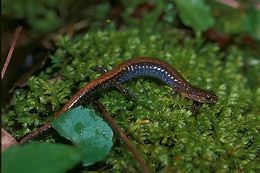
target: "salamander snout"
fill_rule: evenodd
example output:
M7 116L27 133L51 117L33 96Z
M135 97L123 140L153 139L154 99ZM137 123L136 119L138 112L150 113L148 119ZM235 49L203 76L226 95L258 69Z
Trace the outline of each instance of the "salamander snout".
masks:
M194 100L195 101L203 103L216 103L218 100L218 96L212 92L208 91L207 91L203 90L205 91L193 92L189 94L186 94L190 96L187 98L190 98Z

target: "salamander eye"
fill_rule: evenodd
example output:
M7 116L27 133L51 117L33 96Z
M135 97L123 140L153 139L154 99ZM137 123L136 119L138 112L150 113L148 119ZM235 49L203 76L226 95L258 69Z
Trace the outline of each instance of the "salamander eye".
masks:
M207 101L208 100L212 100L212 98L208 93L206 96Z

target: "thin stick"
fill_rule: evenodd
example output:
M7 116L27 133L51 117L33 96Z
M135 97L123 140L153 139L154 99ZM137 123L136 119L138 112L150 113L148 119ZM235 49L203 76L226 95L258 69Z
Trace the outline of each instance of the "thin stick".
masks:
M20 33L22 29L22 26L18 26L15 31L11 45L11 46L9 50L8 55L5 62L1 72L1 78L2 80L4 76L9 63L13 53L14 49L16 45L16 42Z
M231 7L235 9L239 9L240 7L239 1L238 3L236 0L215 0L216 2L224 4Z
M96 101L94 103L96 107L100 110L103 116L103 117L109 124L112 128L122 140L126 145L140 165L144 173L152 173L146 164L146 163L140 155L135 147L130 141L127 137L121 130L119 126L118 126L116 122L109 114L106 110L104 106L100 102ZM46 124L39 128L35 131L32 132L26 136L21 140L20 140L19 144L23 144L34 138L38 136L49 129L51 128L50 122L46 123ZM57 113L56 114L56 115L60 115L62 111L61 111Z
M139 163L144 173L150 173L151 171L148 167L146 163L140 155L135 147L130 141L127 137L121 130L119 126L118 126L116 122L109 114L106 110L104 106L104 105L97 101L94 102L94 103L102 114L104 119L107 121L112 128L122 140L128 148L132 153L134 157Z
M30 133L23 138L19 141L19 144L23 144L36 137L43 133L51 128L51 126L50 122L47 122L47 123L36 130Z

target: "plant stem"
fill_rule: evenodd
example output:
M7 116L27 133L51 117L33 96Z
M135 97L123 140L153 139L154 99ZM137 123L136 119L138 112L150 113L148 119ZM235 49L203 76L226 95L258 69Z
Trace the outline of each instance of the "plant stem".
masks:
M148 167L146 163L138 152L134 145L132 144L128 138L123 132L117 124L115 120L111 117L105 108L104 105L97 101L94 102L95 105L101 113L102 114L104 119L108 122L111 127L117 134L122 140L128 148L132 153L134 157L139 163L144 173L150 173L151 171Z

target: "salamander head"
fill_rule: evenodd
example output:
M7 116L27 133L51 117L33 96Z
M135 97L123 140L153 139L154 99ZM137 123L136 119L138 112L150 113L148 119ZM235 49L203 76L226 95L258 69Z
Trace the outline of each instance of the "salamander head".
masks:
M202 93L198 93L194 94L195 98L194 96L194 100L202 103L216 103L218 100L218 96L214 93L210 91L203 91Z
M216 103L218 101L218 97L214 92L210 91L202 90L198 88L192 87L193 88L189 88L184 90L183 89L181 90L177 90L181 95L185 97L201 103Z

